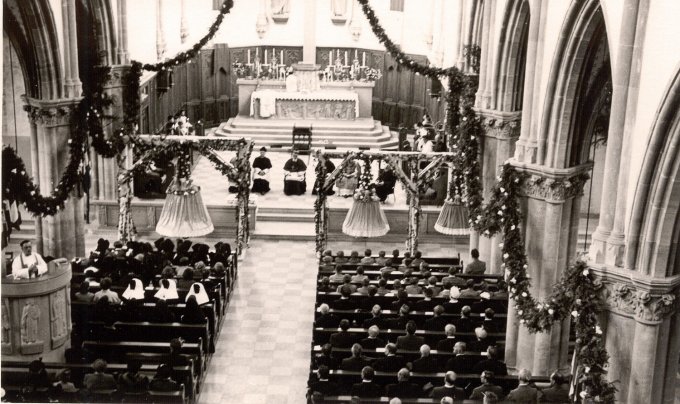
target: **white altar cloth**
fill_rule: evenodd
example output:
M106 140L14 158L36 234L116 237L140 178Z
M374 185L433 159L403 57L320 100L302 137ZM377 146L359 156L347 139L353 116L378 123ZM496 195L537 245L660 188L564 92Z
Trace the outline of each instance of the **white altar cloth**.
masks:
M357 93L352 91L344 91L324 90L312 92L291 92L271 90L260 90L252 92L250 107L250 116L255 116L255 100L259 98L259 117L266 118L276 114L276 100L323 101L353 101L355 106L355 118L359 118L359 97Z

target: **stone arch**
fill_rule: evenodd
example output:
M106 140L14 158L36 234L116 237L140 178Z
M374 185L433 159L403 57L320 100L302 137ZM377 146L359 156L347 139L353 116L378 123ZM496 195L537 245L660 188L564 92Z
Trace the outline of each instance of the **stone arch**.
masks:
M590 90L599 83L594 79L598 76L597 64L598 50L605 49L607 59L599 61L606 66L606 72L611 78L611 69L608 58L609 54L606 25L599 0L587 0L585 1L573 1L567 13L557 45L546 90L546 95L539 134L538 155L537 162L551 168L565 168L583 163L583 148L589 145L589 138L577 121L580 102L585 102L587 97L598 98Z
M115 53L116 47L116 33L113 21L113 15L110 0L87 0L90 4L90 8L93 20L98 57L101 64L110 65L115 64L116 57Z
M680 274L680 67L679 65L657 112L647 146L633 201L626 252L625 267L655 277L668 277Z
M23 1L19 0L5 0L3 4L3 23L8 37L17 52L18 59L24 73L27 96L38 99L56 99L61 98L63 93L59 43L53 14L48 0Z
M530 16L528 0L513 0L508 2L502 21L498 51L494 63L496 64L494 71L498 73L494 76L496 94L492 99L495 104L491 105L491 109L510 112L522 110L522 100L528 36L528 31Z

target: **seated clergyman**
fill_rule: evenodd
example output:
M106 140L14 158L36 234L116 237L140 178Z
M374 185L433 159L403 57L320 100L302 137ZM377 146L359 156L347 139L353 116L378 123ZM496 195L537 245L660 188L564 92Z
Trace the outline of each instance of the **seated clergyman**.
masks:
M289 160L284 164L284 193L287 195L303 195L306 191L306 180L305 173L307 168L304 162L298 159L298 155L297 151L293 151Z

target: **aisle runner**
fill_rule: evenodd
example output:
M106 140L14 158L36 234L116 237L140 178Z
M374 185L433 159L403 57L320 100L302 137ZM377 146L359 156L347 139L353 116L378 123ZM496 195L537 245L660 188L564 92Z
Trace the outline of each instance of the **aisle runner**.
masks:
M295 242L254 240L239 268L239 277L205 381L201 391L199 403L304 403L309 366L309 346L311 338L315 297L315 278L317 271L313 242Z

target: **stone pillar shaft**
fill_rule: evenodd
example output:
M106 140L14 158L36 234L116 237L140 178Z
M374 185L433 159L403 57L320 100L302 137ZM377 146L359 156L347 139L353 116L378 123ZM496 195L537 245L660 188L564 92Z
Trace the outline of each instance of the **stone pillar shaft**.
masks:
M303 63L308 64L316 64L316 8L317 0L305 0L305 24L303 50Z
M519 163L515 160L510 160L528 175L521 189L525 197L521 204L524 220L522 226L524 230L525 252L527 256L527 273L531 280L531 293L537 300L548 304L553 287L574 257L577 233L573 225L574 221L578 221L578 208L584 183L578 175L590 168L585 165L576 167L559 172L543 173L540 166ZM554 324L549 332L530 334L526 328L520 325L516 344L513 340L506 348L506 351L516 346L516 354L509 356L517 369L526 368L537 374L548 374L558 368L567 369L570 358L568 357L569 323L568 320ZM514 325L508 323L509 336L514 338ZM513 286L510 280L509 287Z
M68 51L69 45L70 47L70 42L65 41L64 45L63 62L64 72L63 70L64 78L64 86L63 93L65 97L74 96L71 94L73 83L71 78L70 63L70 55ZM62 30L64 38L69 38L69 0L62 0Z
M41 159L39 154L38 143L38 134L35 122L30 122L31 136L30 142L31 154L31 162L32 170L31 175L35 181L39 184L41 179L40 172L40 163ZM34 217L35 229L35 248L38 253L45 255L43 251L43 232L42 219L39 215Z
M486 108L487 106L483 97L487 90L487 67L489 63L489 48L491 47L490 34L492 24L491 23L491 13L492 5L491 0L487 0L482 3L483 10L481 28L481 52L480 61L479 86L476 95L476 106L480 108Z
M82 92L82 86L79 75L78 52L78 48L77 25L75 0L68 0L68 19L69 23L68 30L68 42L65 42L68 49L68 54L70 58L70 69L72 86L71 89L71 94L67 94L67 98L80 97Z
M156 44L157 60L162 60L165 54L166 50L166 43L164 35L163 18L163 0L157 0L156 15L156 22L157 26L156 33Z
M519 161L532 163L536 163L535 149L536 143L531 144L530 140L531 136L531 128L534 94L534 82L536 78L537 49L540 31L540 21L539 17L540 13L541 2L534 0L530 2L531 15L529 23L529 27L527 43L525 75L523 93L521 129L520 135L515 152L515 158Z
M49 101L26 98L27 104L25 108L28 112L31 123L35 130L32 135L35 139L35 152L39 157L40 163L36 165L40 180L40 192L44 195L51 193L58 185L64 170L70 157L70 151L67 141L70 137L72 113L78 99ZM71 197L66 201L64 209L57 214L43 219L38 232L38 228L36 223L36 235L40 237L38 244L42 243L41 249L43 254L55 257L72 257L85 255L84 246L82 208L75 205L82 203L78 197Z
M127 11L127 0L117 0L118 10L118 54L118 58L119 64L129 64L128 43Z
M604 177L599 222L593 236L590 252L591 256L597 264L604 263L614 265L616 260L616 252L609 249L607 241L613 228L617 203L618 191L619 168L625 127L627 99L631 72L631 65L636 32L636 28L638 9L638 0L625 0L620 34L618 44L618 57L613 67L612 82L612 96L607 145L605 159Z

